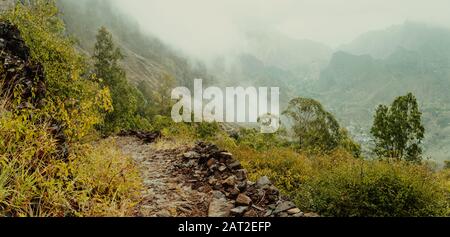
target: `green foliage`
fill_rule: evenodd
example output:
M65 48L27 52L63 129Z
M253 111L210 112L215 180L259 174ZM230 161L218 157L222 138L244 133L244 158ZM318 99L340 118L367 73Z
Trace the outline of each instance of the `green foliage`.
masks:
M31 5L19 5L1 16L2 20L7 20L16 25L30 50L34 61L43 65L47 87L47 95L43 109L16 109L21 97L0 98L0 216L115 216L132 215L134 204L138 202L141 181L136 168L129 158L120 153L111 142L101 142L94 145L80 145L80 140L93 132L93 125L102 124L104 113L111 109L110 92L98 84L93 76L88 75L88 66L83 56L78 53L64 31L64 25L57 15L58 10L52 0L34 0ZM69 160L60 159L58 144L50 126L50 120L62 123L69 147Z
M234 154L248 170L252 180L264 175L269 176L283 192L293 198L302 209L318 212L325 216L449 216L449 175L448 168L434 174L427 166L398 160L373 160L353 159L360 156L360 148L339 125L334 117L321 106L317 101L299 98L293 100L285 114L292 119L299 149L295 150L277 134L260 134L257 130L243 129L236 139L232 139L215 123L175 123L167 116L170 107L169 92L175 81L168 75L155 91L148 85L139 91L127 83L126 76L119 64L123 58L119 49L114 46L111 34L103 28L99 31L94 55L95 75L88 75L89 67L84 58L74 49L72 42L64 33L64 25L57 16L57 11L53 1L35 0L31 7L19 6L2 17L17 25L31 49L33 58L44 66L49 90L46 106L41 110L15 111L0 101L0 216L123 216L132 214L134 204L139 202L141 182L138 171L132 161L117 150L112 139L90 145L80 144L80 139L91 133L93 125L100 125L105 132L113 132L122 129L151 127L146 115L152 116L153 129L162 131L163 135L175 142L181 139L191 142L197 139L204 139L216 142ZM387 129L386 140L396 140L394 152L389 151L389 156L401 154L408 160L416 160L421 150L419 146L423 133L417 103L412 95L399 98L390 108L381 106L377 113L376 124L373 129L380 139L379 144L384 145L382 130ZM48 127L50 117L63 122L70 142L69 162L58 160L57 144ZM106 115L106 123L102 124L105 113L110 112L113 107L113 112ZM399 137L394 133L399 131L408 135ZM405 149L398 152L398 147Z
M195 131L195 129L193 125L188 123L176 123L169 117L158 115L157 114L152 121L153 128L157 131L161 131L163 136L169 138L184 140L188 139L189 140L193 140L197 137Z
M46 107L40 111L27 111L35 117L41 116L54 119L62 122L65 126L65 133L70 140L78 140L90 132L95 124L100 124L103 120L103 113L110 110L111 106L109 90L103 89L87 75L88 68L83 56L78 53L73 46L73 42L65 35L63 22L58 17L58 11L53 0L34 0L32 5L26 6L19 4L15 8L5 13L1 18L10 22L18 27L24 40L31 51L33 60L42 64L44 68L47 86L47 90Z
M94 145L73 145L69 157L69 162L65 162L59 159L55 140L49 132L46 123L38 124L22 116L18 116L0 107L0 216L113 216L132 215L133 206L138 202L141 181L138 171L129 158L123 155L113 146L113 142L105 142Z
M204 123L199 123L195 124L195 128L196 132L198 138L202 139L206 139L214 137L219 133L220 129L220 127L218 123L210 123L202 122Z
M312 207L323 215L327 216L344 217L354 216L365 217L400 217L419 216L423 217L448 215L448 206L447 193L443 185L443 180L439 178L425 166L409 164L401 161L395 162L389 162L381 160L367 161L347 159L337 160L330 164L326 161L318 166L318 175L312 179L310 184L313 188L310 195L313 201Z
M71 185L77 190L75 198L77 202L76 215L87 216L133 216L135 211L135 207L141 200L142 180L138 168L132 159L121 152L116 145L114 139L108 139L96 143L95 145L80 145L76 146L71 156L71 174L74 178Z
M356 158L362 158L362 156L361 145L357 143L352 139L351 138L347 130L343 129L341 129L341 136L340 147L350 153L351 153L352 156Z
M406 160L416 162L421 161L422 150L421 146L425 131L421 118L422 113L419 110L417 101L415 97L411 92L405 96L398 97L392 104L390 107L381 104L377 109L374 120L374 124L371 130L372 135L374 136L376 145L374 151L379 156Z
M324 216L345 217L394 217L427 216L449 216L449 199L448 178L441 177L424 165L414 164L402 161L392 161L355 159L351 154L344 150L338 149L326 154L316 154L313 159L309 154L296 152L287 147L276 147L263 151L257 151L246 145L241 144L236 146L228 146L224 147L235 155L249 171L249 177L255 181L262 176L268 176L282 192L292 198L302 210L316 212Z
M284 131L280 131L276 133L262 133L257 129L248 129L242 128L244 129L240 129L236 140L239 144L247 146L258 151L262 151L267 150L274 147L288 146L289 144L288 142L283 140L280 135Z
M338 145L341 138L340 127L333 115L326 111L320 103L312 99L300 98L296 98L291 100L287 109L283 114L286 115L292 119L294 124L292 128L298 141L300 148L306 149L307 148L318 147L323 150L329 151L335 149Z
M141 128L151 128L150 124L143 118L137 114L139 107L138 103L142 103L143 99L135 88L128 83L125 71L120 67L119 62L124 58L119 48L115 47L111 33L108 32L106 28L103 27L99 29L93 57L96 76L98 77L101 83L111 91L113 111L107 114L105 120L105 124L100 128L106 133L113 133L122 130Z
M224 134L224 133L218 123L182 123L176 123L169 117L158 115L153 118L152 124L155 130L162 132L163 136L179 140L196 140L198 139L215 141L216 136Z
M167 116L171 116L171 108L173 104L171 97L171 92L174 87L175 89L176 82L173 76L169 74L165 74L158 83L155 89L151 87L148 82L142 80L138 87L138 88L142 94L145 101L145 106L142 106L140 113L148 117L153 117L157 115Z
M328 152L340 147L348 148L355 156L360 157L360 146L353 141L348 135L347 132L341 129L339 124L332 114L326 111L318 101L312 99L302 98L296 98L291 100L287 109L283 114L289 117L293 123L292 128L295 134L295 138L300 149L316 152Z
M444 161L444 168L446 169L450 169L450 161Z

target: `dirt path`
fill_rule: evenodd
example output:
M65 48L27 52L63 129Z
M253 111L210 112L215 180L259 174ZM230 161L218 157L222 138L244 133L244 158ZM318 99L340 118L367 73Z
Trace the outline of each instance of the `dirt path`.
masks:
M137 215L147 217L187 217L196 217L207 216L208 208L208 195L191 189L190 185L186 185L186 181L188 177L178 171L177 167L182 161L182 155L190 148L186 146L180 146L176 148L160 148L154 144L146 144L134 137L119 137L116 140L118 146L122 149L124 153L131 156L139 166L144 180L145 189L142 193L143 197L143 201L137 206Z
M189 146L165 140L154 143L154 136L144 136L138 132L137 136L116 137L116 143L124 153L131 156L139 166L145 187L142 193L142 201L136 208L136 216L153 217L258 217L294 217L315 216L315 214L304 214L292 201L281 195L279 191L271 182L268 177L262 177L256 182L248 181L247 172L231 153L222 150L213 144L201 142Z

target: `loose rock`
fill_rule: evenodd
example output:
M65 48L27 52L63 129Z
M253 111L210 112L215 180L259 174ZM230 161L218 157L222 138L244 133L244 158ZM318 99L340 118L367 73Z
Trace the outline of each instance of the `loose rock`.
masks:
M223 193L216 191L214 192L213 193L213 197L210 203L208 211L208 217L229 217L231 212L232 207L233 209L233 204L232 204L228 201Z
M252 202L252 199L246 195L244 194L239 194L236 200L236 204L239 205L250 206Z
M205 192L215 190L209 194L211 198L207 208L209 216L221 217L232 216L257 217L272 217L276 216L289 217L300 216L301 212L294 204L280 194L279 190L272 184L268 177L261 177L256 183L248 180L247 172L238 160L234 159L231 153L221 150L217 146L208 143L200 142L188 151L183 151L182 156L186 159L195 160L192 166L187 167L183 166L179 166L183 173L189 176L188 180L198 180L191 183L194 190Z
M235 161L227 166L231 169L242 169L242 166L240 162L239 161Z
M231 209L231 214L237 215L241 215L248 210L248 207L246 206L241 206Z
M230 186L233 186L233 188L236 184L237 180L236 175L235 177L234 175L229 177L225 180L224 180L222 184Z
M290 215L294 215L299 213L302 211L298 208L293 208L291 209L290 209L286 212Z
M289 201L285 201L285 202L280 203L276 208L274 211L275 214L277 214L291 209L296 207L294 203Z
M218 162L213 158L209 160L208 159L207 166L210 168Z
M197 152L193 151L190 151L183 154L183 156L184 158L189 159L194 159L199 158L199 154Z
M242 181L247 179L247 171L243 169L238 170L236 172L236 176L238 180Z
M267 176L264 176L262 177L258 180L256 184L259 188L263 188L268 186L271 185L271 182Z

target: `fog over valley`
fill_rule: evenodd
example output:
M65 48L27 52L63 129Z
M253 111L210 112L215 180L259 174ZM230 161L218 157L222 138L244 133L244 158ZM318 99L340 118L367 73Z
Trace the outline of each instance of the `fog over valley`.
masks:
M299 96L316 99L322 103L369 153L373 145L370 130L377 105L390 103L397 97L412 91L417 98L422 109L426 132L424 143L426 155L440 161L447 159L450 151L450 95L450 15L446 13L450 6L450 2L442 0L424 1L388 1L352 0L348 1L306 0L259 1L253 0L210 1L206 0L179 1L137 0L121 1L82 0L77 2L62 0L62 10L69 31L81 38L82 48L92 49L97 28L104 25L111 30L126 55L124 64L130 80L139 88L154 88L161 84L162 75L170 73L178 84L192 88L194 78L204 79L205 86L217 86L223 88L229 86L280 87L280 108L285 108L291 99Z
M195 56L218 56L228 53L233 53L245 47L245 32L254 29L274 30L294 39L308 39L326 44L333 48L350 42L359 35L367 31L383 29L394 24L401 24L407 21L430 23L443 26L450 26L450 17L448 13L450 3L445 0L419 1L398 0L394 1L384 0L379 1L375 0L274 0L265 1L253 0L242 1L238 0L192 0L188 1L174 0L161 1L157 0L113 0L115 4L139 22L142 29L156 35L164 41Z
M0 0L0 217L160 217L154 227L169 233L215 234L221 232L270 232L291 227L296 231L295 222L311 217L450 217L450 5L448 0L413 1L409 0L64 0ZM193 217L219 217L231 219L222 223L195 223ZM262 222L236 222L232 218L262 218L269 218ZM183 217L179 223L171 221L167 226L163 222L170 217ZM274 219L286 217L293 220L280 226Z

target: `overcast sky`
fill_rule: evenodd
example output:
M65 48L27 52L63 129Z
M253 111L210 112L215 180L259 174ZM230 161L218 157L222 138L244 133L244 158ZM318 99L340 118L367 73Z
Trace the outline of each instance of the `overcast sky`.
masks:
M445 0L114 0L125 12L133 15L140 23L143 29L156 35L164 41L193 55L198 56L221 54L237 48L241 40L241 29L256 26L276 29L294 38L309 39L322 42L334 47L350 41L362 33L370 30L381 29L396 24L400 24L408 20L432 23L445 26L450 26L450 0Z

